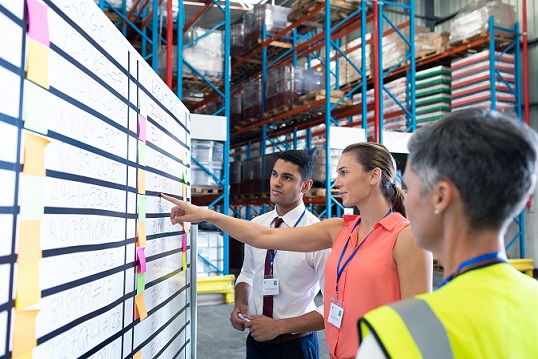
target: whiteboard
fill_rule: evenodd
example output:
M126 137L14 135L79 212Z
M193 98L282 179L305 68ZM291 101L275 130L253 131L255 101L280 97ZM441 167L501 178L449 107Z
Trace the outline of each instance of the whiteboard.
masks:
M188 111L91 0L0 0L0 189L0 358L191 358L192 324L190 229L171 224L168 218L172 206L158 196L161 191L189 201L190 195L190 120Z

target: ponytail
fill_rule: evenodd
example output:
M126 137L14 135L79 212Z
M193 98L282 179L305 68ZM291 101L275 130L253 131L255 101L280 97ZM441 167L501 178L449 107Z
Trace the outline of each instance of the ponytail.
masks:
M406 193L400 188L393 183L390 184L392 193L391 195L390 202L392 206L392 210L395 212L399 212L402 216L406 217L406 213L404 205L404 201L406 197Z

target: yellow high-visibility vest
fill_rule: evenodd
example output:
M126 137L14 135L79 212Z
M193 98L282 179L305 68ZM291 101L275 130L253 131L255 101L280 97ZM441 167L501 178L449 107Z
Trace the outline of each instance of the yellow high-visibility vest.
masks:
M435 292L376 309L366 314L358 323L361 342L368 332L375 336L389 358L422 358L426 359L461 358L538 358L538 281L521 273L505 262L470 270L460 275Z

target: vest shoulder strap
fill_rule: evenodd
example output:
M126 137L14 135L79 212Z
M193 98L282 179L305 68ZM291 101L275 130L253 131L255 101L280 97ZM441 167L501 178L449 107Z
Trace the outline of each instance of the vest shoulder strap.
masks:
M401 318L421 353L424 359L432 358L441 359L453 359L454 357L445 327L433 311L428 303L421 299L413 298L389 305Z

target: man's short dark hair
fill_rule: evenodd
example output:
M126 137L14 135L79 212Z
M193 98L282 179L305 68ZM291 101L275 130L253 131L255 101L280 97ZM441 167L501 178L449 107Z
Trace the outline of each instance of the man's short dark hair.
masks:
M411 168L422 181L422 193L428 193L438 181L448 180L456 186L463 200L468 221L471 227L476 229L493 228L498 229L521 210L535 186L537 173L538 139L536 132L522 122L495 111L476 109L469 109L452 112L437 122L420 128L414 133L409 142Z
M281 153L277 158L295 164L298 168L302 181L313 179L312 178L314 170L314 162L312 158L306 151L300 150L290 150Z

